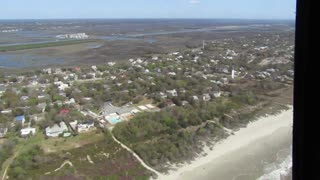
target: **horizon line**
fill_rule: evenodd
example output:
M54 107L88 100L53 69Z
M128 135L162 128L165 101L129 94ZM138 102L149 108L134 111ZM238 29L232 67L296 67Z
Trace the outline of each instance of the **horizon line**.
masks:
M140 17L142 18L14 18L4 19L0 18L0 22L2 20L145 20L143 19L148 20L159 20L166 19L171 20L169 19L178 20L202 20L200 19L207 20L253 20L272 21L293 21L297 20L295 18L291 19L273 18L274 19L260 18L196 18L192 17L180 18L164 18L160 17L150 18L146 18Z

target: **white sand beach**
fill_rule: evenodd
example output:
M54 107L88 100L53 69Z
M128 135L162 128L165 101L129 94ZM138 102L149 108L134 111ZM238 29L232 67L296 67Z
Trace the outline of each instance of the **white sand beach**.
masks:
M248 149L254 149L253 146L257 145L258 147L255 149L260 149L260 151L268 151L267 146L264 148L262 143L269 143L272 150L274 144L280 144L286 142L291 143L292 132L293 118L293 110L291 106L290 109L286 111L282 111L280 114L264 117L262 117L255 121L248 124L248 126L237 131L232 135L214 145L213 149L211 151L207 146L205 149L206 156L200 157L188 164L179 167L174 171L170 171L168 174L158 177L158 179L163 180L176 180L201 179L200 177L209 172L207 171L212 171L212 167L219 167L219 165L223 166L224 170L229 166L224 162L228 160L233 163L231 158L237 159L239 157L244 153L248 153ZM242 162L243 166L247 165Z

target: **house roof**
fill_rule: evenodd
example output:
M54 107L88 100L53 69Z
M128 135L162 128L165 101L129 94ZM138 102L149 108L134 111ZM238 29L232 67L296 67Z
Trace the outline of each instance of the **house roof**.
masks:
M104 108L103 106L103 111L105 116L113 113L123 114L125 113L132 112L130 111L134 109L135 108L123 107L118 107L114 106L109 103L105 103Z
M65 115L69 113L71 111L68 109L64 109L66 108L62 109L59 111L59 115Z
M18 121L23 121L24 120L24 116L22 114L21 116L17 116L14 118Z
M47 134L60 132L67 131L68 129L65 123L64 122L60 122L59 126L58 124L54 124L52 127L48 127L45 129Z

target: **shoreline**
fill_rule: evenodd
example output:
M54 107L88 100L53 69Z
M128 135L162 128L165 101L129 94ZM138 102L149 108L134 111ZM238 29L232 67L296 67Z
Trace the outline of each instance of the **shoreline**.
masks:
M249 145L253 143L257 143L264 140L265 138L269 138L275 134L279 137L275 138L281 139L285 133L289 134L286 140L287 141L291 136L293 121L293 109L290 105L290 109L282 112L278 114L265 117L261 117L257 120L248 124L246 128L241 128L232 135L220 141L214 145L211 151L209 147L205 146L203 153L207 154L206 156L202 156L198 157L193 161L189 164L178 165L176 170L170 170L168 174L161 175L157 179L161 180L194 179L198 179L197 174L195 170L204 169L208 169L210 163L214 162L217 167L225 163L221 158L229 154L237 154L237 150L244 149ZM205 171L207 172L202 172L202 174L208 174L209 170Z

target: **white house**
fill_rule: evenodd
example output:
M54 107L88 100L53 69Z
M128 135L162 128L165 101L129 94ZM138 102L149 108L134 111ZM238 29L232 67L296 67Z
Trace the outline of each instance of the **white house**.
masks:
M213 92L214 97L217 98L221 96L221 91L217 91Z
M113 62L108 62L107 64L110 66L113 66L117 63Z
M12 110L10 109L5 109L4 111L3 109L0 113L3 114L8 114L12 113Z
M58 88L60 91L64 91L65 89L69 87L69 85L67 84L62 83L64 82L59 81L58 82L54 82L54 83Z
M167 97L167 95L165 93L161 92L159 94L162 99L168 98Z
M207 94L203 94L203 101L210 101L211 98L209 94L205 93Z
M28 128L21 129L20 132L21 137L24 137L30 135L34 135L36 132L36 128L32 128L28 127Z
M177 92L174 88L173 90L168 90L166 91L169 96L176 97L177 96Z
M78 124L77 129L78 127L78 131L79 133L88 131L89 130L94 127L94 122L86 122L88 123Z
M51 127L47 127L45 130L46 132L46 136L51 137L57 137L61 134L67 131L68 131L68 129L65 123L64 122L60 122L58 126L58 124L55 124L55 125Z
M75 120L69 123L71 127L75 130L76 130L78 122L79 121Z
M92 68L91 69L95 71L97 71L97 67L94 65L90 67Z
M176 76L176 73L174 72L169 72L168 75Z
M192 97L194 101L198 101L200 99L196 96L192 96Z

